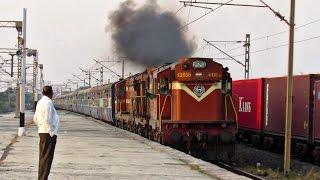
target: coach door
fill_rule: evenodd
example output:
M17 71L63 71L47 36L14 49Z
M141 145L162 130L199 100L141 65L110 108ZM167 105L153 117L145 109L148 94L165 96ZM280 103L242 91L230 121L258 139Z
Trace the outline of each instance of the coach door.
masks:
M157 82L158 90L157 95L158 109L157 107L158 115L158 119L163 120L171 120L171 97L171 92L170 87L171 81L170 77L171 69L169 68L159 73L157 78Z

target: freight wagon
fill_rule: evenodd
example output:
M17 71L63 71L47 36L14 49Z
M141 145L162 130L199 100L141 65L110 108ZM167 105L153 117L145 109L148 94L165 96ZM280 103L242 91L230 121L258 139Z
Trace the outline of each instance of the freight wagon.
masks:
M285 118L286 92L286 77L276 77L272 78L266 78L245 80L233 81L233 97L236 101L239 115L239 126L238 139L245 142L250 143L255 146L276 152L282 152L284 147ZM300 158L319 163L320 157L320 121L319 117L320 99L320 75L311 74L305 75L294 76L293 81L293 99L292 132L292 153Z

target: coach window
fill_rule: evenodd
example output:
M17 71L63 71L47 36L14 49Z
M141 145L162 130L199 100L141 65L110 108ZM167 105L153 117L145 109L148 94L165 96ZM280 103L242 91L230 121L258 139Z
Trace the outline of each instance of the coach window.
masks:
M119 96L124 96L125 94L125 85L123 84L122 83L119 87Z
M153 78L150 78L149 81L149 89L150 93L154 93L154 89L153 84L154 86L154 82Z
M169 87L168 78L164 77L166 78L161 78L160 81L160 94L168 94Z

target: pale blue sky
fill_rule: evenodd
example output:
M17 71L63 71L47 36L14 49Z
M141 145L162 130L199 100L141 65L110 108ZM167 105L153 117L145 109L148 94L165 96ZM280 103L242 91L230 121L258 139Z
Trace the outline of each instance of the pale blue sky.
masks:
M79 66L87 69L94 64L92 58L103 59L114 56L110 35L105 32L105 28L108 23L108 14L124 1L118 0L57 0L53 1L45 0L0 0L0 20L22 20L22 7L28 8L27 45L31 48L39 49L40 61L44 64L45 79L55 83L61 83L72 77L71 73L80 74ZM204 44L203 38L211 40L243 40L246 33L250 33L253 39L263 36L287 30L287 25L279 21L268 9L256 8L230 7L225 6L202 19L190 25L187 34L197 42L199 48L194 56L215 57L222 57L212 48L208 47L202 48ZM251 54L251 67L252 77L279 76L285 75L287 71L287 46ZM294 73L320 73L319 54L318 46L320 42L320 38L296 44ZM320 13L317 7L320 7L320 0L297 0L296 22L298 26L320 19ZM279 35L252 42L251 52L288 43L288 32ZM296 30L296 41L320 36L320 22L316 22ZM178 17L186 23L204 14L206 10L187 7L178 12ZM14 47L16 40L16 32L12 30L6 30L0 29L0 47ZM289 0L282 1L276 0L264 0L269 4L288 18L289 12ZM243 79L243 67L232 61L219 61L229 67L234 79ZM157 0L163 9L174 12L182 6L178 0ZM128 64L126 70L126 74L136 72L141 69ZM247 2L248 3L259 4L259 0L234 0L235 3ZM233 55L238 55L244 52L243 47L229 53ZM221 48L231 49L240 45L233 45L221 46ZM112 67L114 71L121 72L120 65ZM240 55L237 59L244 62L244 57ZM139 0L140 5L145 1Z

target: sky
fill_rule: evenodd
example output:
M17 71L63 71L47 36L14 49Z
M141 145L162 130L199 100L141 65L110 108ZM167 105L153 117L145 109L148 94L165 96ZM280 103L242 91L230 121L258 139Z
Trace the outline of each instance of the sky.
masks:
M27 47L39 50L39 62L44 64L44 79L54 84L62 84L69 79L77 79L71 74L85 76L79 68L87 69L96 67L93 59L102 60L118 60L110 35L106 28L108 28L108 16L118 7L122 0L57 0L53 1L47 0L0 0L0 21L7 20L22 20L22 9L27 7ZM289 35L287 31L289 27L284 22L279 20L271 11L265 8L256 8L224 6L188 26L184 31L199 46L192 56L214 58L225 66L229 67L233 79L244 79L244 67L231 60L220 60L226 57L205 43L203 39L218 41L244 41L246 33L251 35L250 78L282 76L287 75L288 48L287 44ZM320 73L319 53L320 33L320 12L318 8L320 4L320 0L298 0L296 4L296 23L295 40L300 42L295 44L294 61L294 74ZM205 14L208 10L198 8L182 7L178 0L157 0L163 10L175 12L184 25ZM16 48L16 31L12 29L0 29L0 48ZM221 43L219 47L238 60L244 63L244 49L241 43L225 44ZM289 19L290 0L265 0L266 3ZM132 74L143 70L143 67L139 67L127 61L125 67L125 75ZM121 64L106 63L114 72L121 73ZM257 0L234 0L233 3L262 4ZM106 72L104 79L116 80L115 76ZM0 81L11 78L0 73ZM210 2L225 2L228 0L202 0ZM136 0L137 5L142 5L145 0ZM32 59L28 58L26 63L31 63ZM8 59L6 55L0 54L3 58ZM97 73L94 77L99 78ZM213 8L218 6L207 6ZM29 80L33 78L28 75Z

